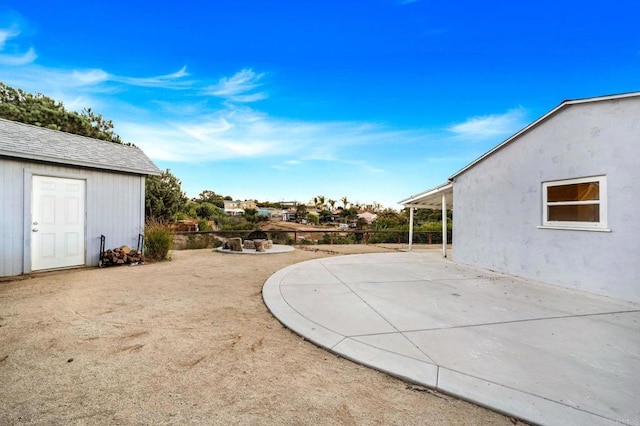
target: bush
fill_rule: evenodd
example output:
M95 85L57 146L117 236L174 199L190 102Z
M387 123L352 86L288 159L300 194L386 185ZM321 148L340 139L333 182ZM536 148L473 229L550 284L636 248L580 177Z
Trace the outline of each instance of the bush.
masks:
M338 234L333 234L333 240L329 233L325 233L322 238L322 239L317 242L320 244L356 244L356 240L355 235L351 233L343 237Z
M212 229L212 228L207 221L208 220L203 219L199 219L201 220L198 220L198 229L201 231L211 231Z
M214 248L220 247L223 243L212 234L196 234L194 235L188 235L186 244L184 249L195 249Z
M168 260L168 252L173 248L173 236L171 231L167 224L161 221L152 219L147 222L145 226L145 256L147 260L154 261Z
M205 239L200 235L188 235L187 238L187 242L185 248L186 249L202 249L206 248L206 246Z
M285 232L275 232L271 231L272 240L274 244L291 245L295 242L294 241L292 237Z

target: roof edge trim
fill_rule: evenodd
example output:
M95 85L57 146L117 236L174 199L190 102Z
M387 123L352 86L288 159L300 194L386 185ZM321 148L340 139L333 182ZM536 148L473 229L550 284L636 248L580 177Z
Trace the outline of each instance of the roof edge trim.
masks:
M105 165L90 162L86 162L74 160L56 158L43 155L37 155L16 151L12 151L0 150L0 156L20 160L27 160L40 161L70 166L74 166L95 169L127 173L141 175L160 176L161 172L159 168L157 171L148 169L139 169L119 166L118 168L109 167Z
M420 199L450 190L453 186L453 182L449 181L445 183L430 189L423 192L409 197L397 203L406 206L410 206L416 204L416 201Z
M563 108L572 105L594 102L616 100L634 97L640 97L640 92L629 92L627 93L595 97L570 100L566 100L562 102L557 106L539 118L517 132L492 149L476 159L449 177L448 181L452 181L458 176L474 166L480 162L516 139L525 133L536 127Z

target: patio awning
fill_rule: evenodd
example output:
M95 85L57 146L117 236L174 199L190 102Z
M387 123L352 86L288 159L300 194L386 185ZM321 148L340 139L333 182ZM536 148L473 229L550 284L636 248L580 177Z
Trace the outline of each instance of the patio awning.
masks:
M410 197L397 203L409 207L435 209L442 209L442 200L444 195L446 202L446 209L453 209L453 182L448 182L419 194Z
M398 203L408 208L410 213L409 232L409 250L412 250L414 217L414 211L416 208L431 209L441 209L442 213L442 244L443 256L447 258L447 234L448 230L447 225L447 209L453 209L453 182L448 182L439 186L408 198Z

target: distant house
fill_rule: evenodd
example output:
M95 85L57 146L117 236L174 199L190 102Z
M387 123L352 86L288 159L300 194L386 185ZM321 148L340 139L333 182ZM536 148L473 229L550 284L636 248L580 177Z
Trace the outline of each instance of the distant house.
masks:
M278 214L278 213L275 208L265 207L258 207L257 209L256 216L267 217L272 217Z
M160 175L160 171L141 150L137 148L0 119L0 226L2 238L0 242L0 276L13 276L36 271L70 267L99 265L100 235L106 236L106 244L111 248L123 245L136 246L139 234L144 233L145 198L145 176Z
M453 260L458 262L640 303L640 222L638 218L640 170L640 92L624 94L566 101L520 131L449 178L448 183L401 201L406 207L423 208L453 207Z
M377 217L378 216L374 213L368 212L369 211L364 211L360 213L359 212L357 216L359 219L363 219L369 224L371 224Z
M238 200L224 200L224 210L226 214L233 216L241 215L244 214L246 209L257 209L256 201L252 200L246 200L242 201Z

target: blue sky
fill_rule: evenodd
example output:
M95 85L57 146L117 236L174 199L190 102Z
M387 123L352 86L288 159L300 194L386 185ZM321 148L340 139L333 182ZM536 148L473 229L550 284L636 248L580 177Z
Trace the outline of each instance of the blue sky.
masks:
M170 168L191 198L206 189L242 199L307 201L317 195L366 204L376 202L395 209L397 201L444 182L446 178L564 100L640 90L640 2L633 0L600 2L592 1L479 2L475 1L440 2L423 0L228 1L148 2L114 0L109 2L9 0L0 5L0 82L62 100L69 110L89 107L115 122L115 132L142 148L162 169Z

